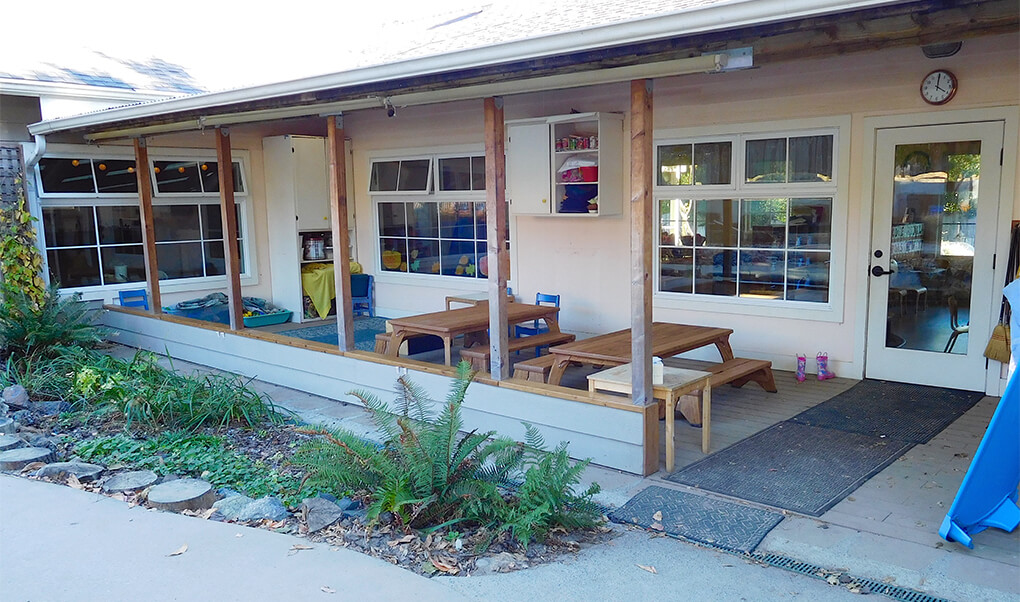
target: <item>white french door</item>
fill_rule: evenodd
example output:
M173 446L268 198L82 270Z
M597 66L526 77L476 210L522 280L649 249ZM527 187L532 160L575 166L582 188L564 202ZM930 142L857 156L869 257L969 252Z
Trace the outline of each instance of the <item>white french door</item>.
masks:
M876 135L872 245L870 249L869 301L866 377L971 390L985 390L985 359L982 354L993 323L989 298L994 288L992 275L1000 188L1000 155L1003 144L1004 122L990 122L877 129Z

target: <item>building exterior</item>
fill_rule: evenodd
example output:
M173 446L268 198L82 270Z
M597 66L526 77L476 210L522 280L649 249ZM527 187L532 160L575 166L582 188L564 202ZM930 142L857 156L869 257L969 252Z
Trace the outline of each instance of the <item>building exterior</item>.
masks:
M111 303L120 289L145 287L147 258L136 171L139 145L148 152L157 271L163 305L228 288L231 261L222 243L232 234L221 218L221 139L228 128L236 209L240 290L297 311L301 244L312 235L351 238L349 253L376 277L376 313L392 318L439 310L451 293L498 293L506 278L522 301L550 291L562 295L561 327L582 337L633 327L642 319L732 328L736 355L769 360L780 370L795 370L798 355L828 354L830 368L843 377L899 380L1001 394L1007 368L980 355L998 317L1010 221L1020 219L1018 120L1020 116L1020 37L1016 2L693 2L653 16L386 63L280 84L176 99L33 123L28 130L46 140L29 194L41 215L49 267L69 289ZM441 392L452 373L447 368L356 352L279 351L279 340L113 311L107 317L128 342L336 397L354 385L376 385L410 366L429 387ZM602 404L547 386L525 386L494 372L469 400L471 425L510 431L527 419L597 462L635 472L647 471L649 410ZM485 174L505 144L508 232L497 233L499 189ZM969 324L969 332L946 352L953 325ZM341 161L328 153L337 133L346 140ZM504 235L509 238L508 268L495 250ZM646 114L632 102L643 87L651 107ZM633 249L650 237L647 266ZM498 127L485 120L490 100L500 117ZM631 141L651 134L647 154ZM635 212L650 205L649 220Z

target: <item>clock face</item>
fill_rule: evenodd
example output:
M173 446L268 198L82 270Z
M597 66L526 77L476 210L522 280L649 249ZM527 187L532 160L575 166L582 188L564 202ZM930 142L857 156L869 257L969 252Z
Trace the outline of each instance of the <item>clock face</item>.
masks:
M946 70L935 70L930 73L923 79L920 90L923 99L927 102L934 105L941 105L950 101L956 93L957 87L957 81L955 76L950 72Z

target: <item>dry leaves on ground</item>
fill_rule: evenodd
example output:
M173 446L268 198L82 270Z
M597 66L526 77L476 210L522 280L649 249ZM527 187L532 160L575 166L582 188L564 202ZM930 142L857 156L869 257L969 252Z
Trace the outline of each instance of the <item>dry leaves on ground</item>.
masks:
M660 511L656 511L653 515L653 519L656 521L662 521L663 517L661 510Z

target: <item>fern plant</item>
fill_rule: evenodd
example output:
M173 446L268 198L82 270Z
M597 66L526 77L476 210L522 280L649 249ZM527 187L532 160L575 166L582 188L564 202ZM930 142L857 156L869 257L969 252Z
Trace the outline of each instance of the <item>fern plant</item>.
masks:
M0 304L0 355L22 358L51 357L59 353L61 348L72 347L87 347L101 342L105 333L104 329L93 324L96 311L80 301L80 295L64 296L59 295L59 285L52 284L38 303L31 293L21 290L5 290L4 302Z

